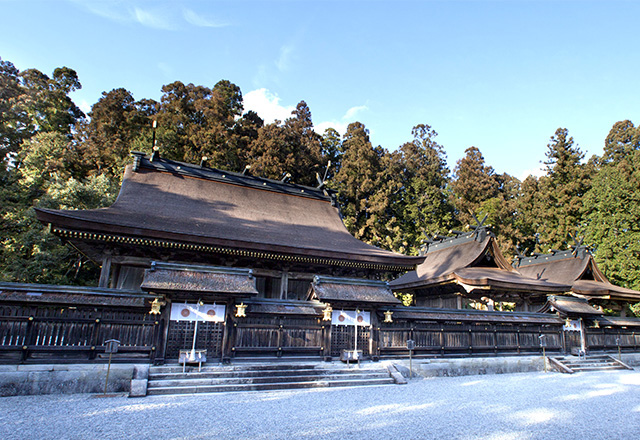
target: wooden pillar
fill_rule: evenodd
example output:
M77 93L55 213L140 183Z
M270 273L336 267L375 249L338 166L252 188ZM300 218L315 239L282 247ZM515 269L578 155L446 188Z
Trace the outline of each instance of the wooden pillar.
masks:
M379 336L380 332L379 329L380 323L375 308L371 312L371 320L369 344L369 350L371 358L375 361L379 360Z
M110 274L111 268L111 260L112 262L111 256L105 256L102 262L101 271L99 282L99 287L103 288L107 288L109 285Z
M156 353L154 361L154 364L159 365L164 364L166 357L166 347L168 339L168 334L170 325L170 321L172 301L167 298L166 303L162 310L158 320L158 324L159 328L157 334L157 338L154 342L156 349Z
M283 270L281 277L280 295L280 299L287 299L288 285L288 272L287 270Z
M232 354L232 348L234 344L233 335L235 334L233 326L234 324L233 318L234 310L234 300L229 300L226 304L226 309L223 333L222 344L221 352L222 352L221 358L221 362L225 363L230 361Z
M111 277L111 279L109 283L109 287L113 289L116 289L118 284L118 280L121 266L120 264L112 264Z
M324 355L324 361L332 361L331 353L332 355L332 330L333 326L331 321L323 321L323 327L324 333L323 337Z

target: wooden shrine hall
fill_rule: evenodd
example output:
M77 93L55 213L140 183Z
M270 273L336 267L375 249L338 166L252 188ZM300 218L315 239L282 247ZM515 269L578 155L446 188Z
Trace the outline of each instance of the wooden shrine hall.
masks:
M598 267L589 248L579 243L571 249L562 251L556 251L546 254L538 254L528 257L521 256L516 258L514 266L520 273L530 278L538 280L570 285L569 293L573 296L586 299L591 305L616 311L624 317L627 311L628 305L640 302L640 291L630 289L614 285L606 277Z
M307 355L331 357L350 347L356 335L346 316L366 322L357 336L367 355L376 351L368 329L389 306L399 304L387 284L376 280L383 276L412 270L423 258L392 253L361 242L347 232L340 216L334 194L327 190L167 160L134 152L134 164L127 167L119 195L112 207L90 210L37 210L38 219L49 226L53 233L102 266L100 287L146 292L164 321L163 337L155 361L177 358L180 350L194 347L206 349L211 357ZM194 328L200 322L196 337Z
M571 284L542 279L529 278L520 273L506 261L498 247L495 237L487 228L480 225L468 233L461 233L454 237L447 237L429 244L425 253L425 260L416 269L389 283L393 291L412 294L415 306L457 309L476 308L492 310L501 308L502 303L509 303L516 306L514 310L528 312L537 310L547 302L547 295L561 294L571 289Z

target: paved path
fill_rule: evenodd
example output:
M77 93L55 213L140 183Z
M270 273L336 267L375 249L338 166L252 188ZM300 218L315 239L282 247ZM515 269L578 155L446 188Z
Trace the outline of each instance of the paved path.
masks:
M265 392L255 392L181 396L162 396L134 399L123 397L102 398L86 395L27 396L0 398L0 439L265 439L440 439L543 440L640 439L640 371L615 371L569 375L534 373L413 380L409 385Z

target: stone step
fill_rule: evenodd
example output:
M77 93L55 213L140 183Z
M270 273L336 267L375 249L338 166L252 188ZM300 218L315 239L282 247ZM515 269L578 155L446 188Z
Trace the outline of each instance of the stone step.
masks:
M232 392L245 391L259 391L326 387L342 387L361 386L384 385L395 384L392 378L388 377L383 379L349 380L319 380L303 382L292 382L261 384L244 384L189 386L163 387L153 388L149 388L147 395L189 394L198 393Z
M315 365L311 364L302 364L298 365L284 364L261 365L236 365L232 366L210 365L203 364L200 371L205 372L209 371L213 372L226 371L272 371L289 370L293 368L302 369L315 369ZM159 373L173 373L182 372L183 366L180 364L173 364L175 365L154 366L150 367L150 374ZM198 371L197 365L191 364L186 365L186 371Z
M376 373L361 374L357 373L316 376L279 376L257 377L216 378L195 378L154 380L150 381L148 385L149 389L168 387L195 386L216 385L253 384L288 383L322 381L344 381L361 380L386 379L390 377L388 372L374 372Z
M584 366L570 367L574 372L593 371L617 370L624 369L624 367L617 365L602 365L598 366Z
M596 371L615 370L626 369L627 367L614 359L610 356L604 355L591 355L584 358L580 358L573 356L565 356L555 357L553 359L569 369L573 372L583 372Z
M577 365L592 364L596 365L601 364L615 364L616 362L610 359L602 360L598 360L589 359L585 360L566 360L562 362L568 365Z
M254 377L312 376L351 374L354 372L362 373L384 371L380 370L336 369L296 369L285 370L283 369L275 370L214 370L190 371L183 373L181 369L174 372L157 373L150 370L149 376L149 380L186 379L217 378L223 379L224 378Z

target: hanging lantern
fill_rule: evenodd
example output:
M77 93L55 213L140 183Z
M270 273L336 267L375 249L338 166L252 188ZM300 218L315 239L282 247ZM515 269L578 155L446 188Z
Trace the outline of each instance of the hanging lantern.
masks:
M594 323L594 328L600 328L600 324L598 320L595 320Z
M392 317L393 313L392 311L388 310L384 312L385 317L383 322L388 323L392 323L393 321Z
M565 326L567 327L571 327L571 320L567 317L565 321Z
M151 311L150 309L149 314L153 314L156 315L161 313L161 312L160 308L165 305L166 305L166 301L161 301L160 298L156 297L151 303L150 301L151 307Z
M238 305L236 305L236 310L235 317L241 318L246 317L246 307L248 306L243 303L242 303Z
M326 321L331 321L332 319L332 312L333 310L329 303L323 310L323 320Z

